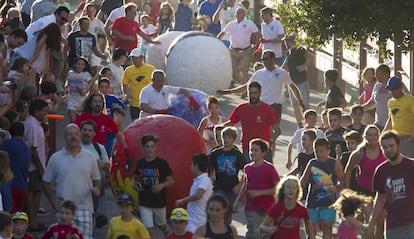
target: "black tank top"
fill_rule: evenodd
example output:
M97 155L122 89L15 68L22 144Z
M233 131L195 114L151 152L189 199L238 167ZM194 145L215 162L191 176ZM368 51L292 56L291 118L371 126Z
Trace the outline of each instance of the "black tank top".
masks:
M233 233L233 231L230 225L227 224L227 231L223 234L217 234L212 231L210 227L209 222L207 222L206 225L206 231L205 236L206 238L215 239L232 239L234 238Z

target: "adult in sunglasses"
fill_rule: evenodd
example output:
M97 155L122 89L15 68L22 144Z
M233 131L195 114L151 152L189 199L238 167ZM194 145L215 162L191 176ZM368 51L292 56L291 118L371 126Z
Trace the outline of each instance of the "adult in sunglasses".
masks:
M59 27L63 25L68 21L69 15L69 9L64 6L61 6L57 8L53 14L45 16L33 22L26 28L26 32L29 40L31 38L34 36L44 28L50 24L52 23L56 23Z

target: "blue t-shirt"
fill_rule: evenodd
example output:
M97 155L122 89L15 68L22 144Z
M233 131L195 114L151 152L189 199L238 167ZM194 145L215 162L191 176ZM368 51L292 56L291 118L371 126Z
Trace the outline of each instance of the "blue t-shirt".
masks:
M221 30L221 25L219 21L217 24L214 24L212 20L213 18L214 13L215 13L222 1L223 0L215 0L217 1L213 4L208 0L206 0L201 4L199 12L199 15L207 15L209 16L211 20L211 24L208 27L207 31L215 36L219 34Z
M191 31L192 29L192 25L191 21L193 13L192 9L190 7L186 7L182 4L179 4L178 7L177 11L175 14L175 22L174 31Z
M30 160L31 162L31 152L30 148L27 143L20 139L11 138L4 140L0 147L0 150L6 151L9 154L10 164L13 173L13 177L11 187L24 190L27 190L27 182Z
M112 118L114 118L114 111L112 109L112 104L118 104L123 108L121 109L126 109L126 107L125 105L120 99L113 95L109 94L105 96L105 100L106 104L107 115L108 115Z

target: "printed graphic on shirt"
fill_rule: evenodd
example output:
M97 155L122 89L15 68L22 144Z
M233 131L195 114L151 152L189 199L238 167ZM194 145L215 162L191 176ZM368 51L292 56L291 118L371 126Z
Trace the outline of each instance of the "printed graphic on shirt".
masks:
M390 177L387 177L386 182L386 187L389 203L393 203L394 201L406 198L406 186L403 178L394 179Z
M317 202L324 199L335 199L335 195L330 192L329 189L330 186L333 186L332 175L333 174L328 174L319 168L315 167L312 167L311 170L312 178L314 182L315 182L313 187L316 189L316 200Z
M218 168L217 172L219 173L223 173L230 176L235 176L237 173L236 169L236 165L237 157L235 156L230 156L225 155L221 156L218 156L217 159L217 164Z
M147 168L145 169L139 169L139 178L141 179L141 183L143 187L151 187L154 185L159 184L160 180L160 174L159 169L155 168Z

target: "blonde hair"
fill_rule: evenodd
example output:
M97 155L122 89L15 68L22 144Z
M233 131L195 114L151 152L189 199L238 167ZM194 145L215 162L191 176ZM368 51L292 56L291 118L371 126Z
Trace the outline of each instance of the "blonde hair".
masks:
M290 176L283 177L279 183L278 183L276 191L277 193L277 199L279 202L284 201L285 197L284 189L286 182L291 181L295 182L297 185L298 190L296 196L296 201L299 201L302 197L303 193L301 185L298 177L293 175L288 175Z
M13 175L12 171L10 167L10 162L8 153L5 151L0 151L0 184L11 181L13 177Z

